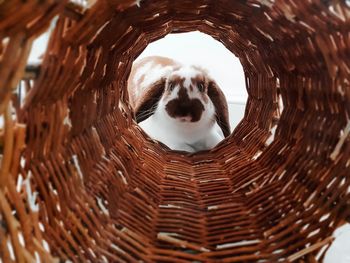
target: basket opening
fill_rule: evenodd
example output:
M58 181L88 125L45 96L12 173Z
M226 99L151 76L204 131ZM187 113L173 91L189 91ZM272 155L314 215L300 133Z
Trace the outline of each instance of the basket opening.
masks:
M221 43L208 35L198 31L169 34L163 38L150 43L140 55L136 59L133 63L133 65L141 60L151 56L159 56L172 59L184 65L193 65L201 67L207 71L209 75L217 84L224 94L228 105L230 129L232 132L244 116L245 107L248 94L245 85L245 79L242 66L238 58ZM160 75L156 75L152 74L149 68L147 73L152 76L148 81L153 81L153 78L160 79ZM144 81L137 84L142 85L147 81L147 74L145 73ZM141 68L135 76L139 76L142 70ZM160 72L157 68L157 74ZM222 131L217 127L220 133ZM143 66L147 69L147 65Z

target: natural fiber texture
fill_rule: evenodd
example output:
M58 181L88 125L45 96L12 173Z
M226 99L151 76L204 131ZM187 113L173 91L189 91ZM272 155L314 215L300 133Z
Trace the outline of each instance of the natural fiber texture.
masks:
M350 217L350 142L349 138L350 94L350 9L344 1L266 0L226 1L142 0L139 7L127 1L101 0L85 11L61 1L6 1L0 5L0 26L2 41L0 52L0 93L1 111L5 116L5 128L2 138L3 154L0 178L0 255L3 262L25 262L40 257L43 262L62 260L101 262L266 262L287 261L315 262L322 259L322 249L332 242L332 231ZM132 119L126 92L127 79L133 60L151 42L171 32L182 32L199 30L214 37L239 57L244 68L249 97L244 118L230 137L213 150L189 156L169 151L147 138ZM21 77L32 40L47 27L50 20L59 13L59 17L37 79L25 82L29 91L24 104L17 107L17 120L12 120L8 102L13 88ZM272 129L276 129L273 142L270 138Z

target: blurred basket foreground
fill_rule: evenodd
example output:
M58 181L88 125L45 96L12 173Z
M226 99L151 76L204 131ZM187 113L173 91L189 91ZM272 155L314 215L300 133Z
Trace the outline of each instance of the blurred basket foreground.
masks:
M314 262L322 260L324 249L332 242L331 233L350 217L350 143L349 139L350 91L350 9L344 1L264 0L230 1L143 0L137 7L132 1L102 0L85 10L67 1L13 1L0 4L0 29L2 40L0 48L0 109L5 121L2 137L2 162L0 178L0 255L3 262L48 261L63 260L101 262ZM126 81L133 61L147 44L172 32L184 32L199 30L214 37L240 58L245 71L249 97L244 118L230 137L211 151L188 156L168 151L145 136L132 119L126 92ZM22 76L32 41L45 30L56 14L58 19L37 78L24 81L28 92L23 104L11 93ZM15 120L11 113L11 99L16 111Z

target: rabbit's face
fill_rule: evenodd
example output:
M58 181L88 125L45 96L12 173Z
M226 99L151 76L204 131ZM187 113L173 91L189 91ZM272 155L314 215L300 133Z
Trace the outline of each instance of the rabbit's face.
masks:
M215 108L208 95L208 91L209 81L204 72L199 68L192 66L190 67L182 67L174 71L167 77L163 94L158 105L158 110L165 111L168 116L180 122L187 123L195 123L201 121L215 122Z
M169 129L175 129L180 128L184 132L199 131L203 132L215 126L215 122L219 125L225 137L229 136L230 130L227 102L223 93L215 81L209 76L208 72L200 67L194 66L186 66L166 57L152 56L141 59L137 64L133 66L128 82L128 88L129 98L138 124L153 116L154 122L160 122Z

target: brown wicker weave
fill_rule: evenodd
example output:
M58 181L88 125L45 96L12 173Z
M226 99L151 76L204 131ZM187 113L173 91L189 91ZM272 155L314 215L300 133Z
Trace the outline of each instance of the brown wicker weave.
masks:
M5 115L5 128L1 138L3 156L0 177L0 255L3 262L32 262L40 257L42 263L68 259L77 262L273 262L316 262L322 260L324 249L331 243L333 230L350 218L350 125L350 9L343 0L211 0L142 0L139 8L132 1L100 0L86 11L66 1L52 0L0 1L0 106L1 113ZM126 83L133 59L151 42L171 32L185 32L199 29L220 41L239 58L244 68L249 97L244 118L230 137L212 151L189 155L172 152L147 138L132 119L126 92ZM13 90L21 78L32 41L47 28L52 17L59 16L37 79L33 82L26 79L26 86L30 91L23 106L17 108L17 120L12 122L10 98ZM277 126L273 143L267 143L271 130ZM11 247L16 257L11 256Z

